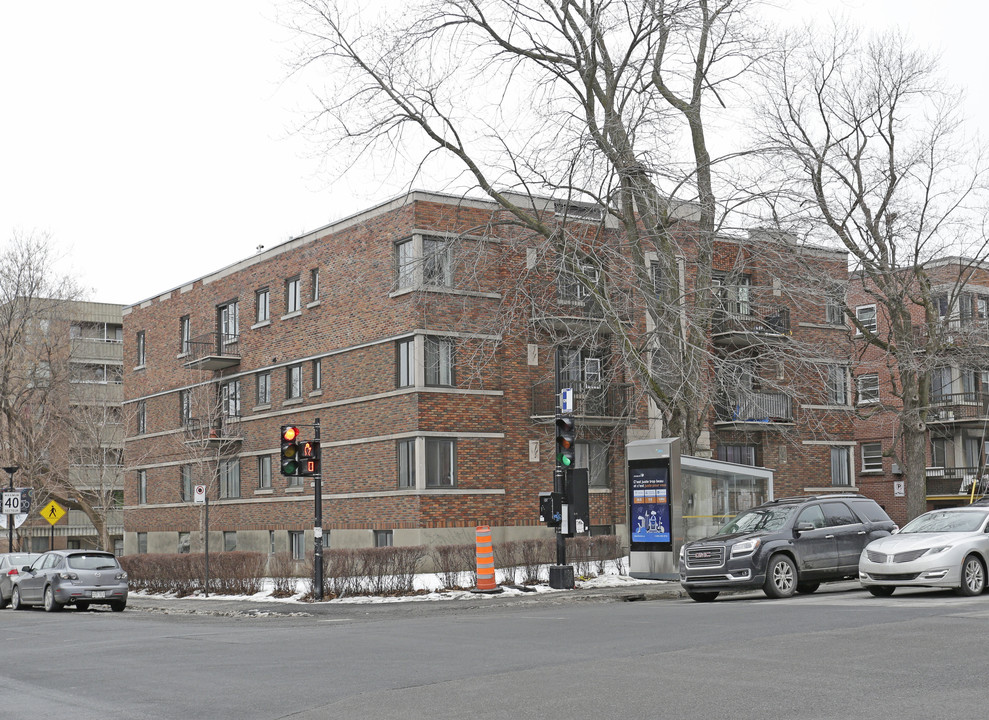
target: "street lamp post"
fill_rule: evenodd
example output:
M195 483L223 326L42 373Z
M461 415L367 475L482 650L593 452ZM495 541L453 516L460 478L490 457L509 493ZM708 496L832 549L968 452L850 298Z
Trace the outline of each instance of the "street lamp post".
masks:
M8 534L8 552L13 552L13 535L14 519L12 515L7 518ZM14 491L14 474L19 470L19 466L7 466L2 469L9 474L9 490Z

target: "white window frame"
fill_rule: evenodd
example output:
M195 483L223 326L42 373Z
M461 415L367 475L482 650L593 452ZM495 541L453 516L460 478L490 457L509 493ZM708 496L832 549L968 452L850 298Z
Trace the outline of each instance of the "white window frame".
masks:
M425 487L430 488L442 488L457 487L457 463L456 440L452 438L440 438L426 437L425 442L424 462L425 476ZM449 473L444 475L442 471L444 464L448 465Z
M256 291L255 295L256 309L256 322L259 323L270 321L270 292L269 288L264 288Z
M258 405L270 405L271 401L271 371L264 371L256 374L256 401Z
M223 344L237 341L239 337L239 303L236 301L230 301L219 306L218 311L218 324L222 339Z
M882 472L883 468L882 442L868 442L860 444L861 452L862 473L878 472Z
M142 469L137 471L138 483L138 504L141 505L147 504L147 471Z
M222 400L222 410L227 417L240 417L241 413L241 385L239 380L233 380L223 385L221 390Z
M867 373L858 376L856 379L857 403L859 405L874 404L880 402L880 390L879 377L877 373Z
M191 324L190 317L187 315L180 318L180 354L185 355L190 352L191 332Z
M424 337L425 372L425 385L433 387L452 387L455 383L455 349L453 340L449 338L437 337Z
M841 406L847 406L849 403L848 393L849 385L848 377L849 373L847 366L832 364L827 366L827 377L826 382L827 404Z
M417 487L416 482L417 473L416 472L416 446L417 442L415 438L410 438L397 441L397 466L396 466L398 486L401 489L414 489Z
M286 399L296 399L302 397L302 364L290 365L286 370Z
M853 468L851 467L852 455L848 446L830 446L830 468L831 486L836 487L852 487Z
M223 499L233 499L241 497L241 485L240 462L240 458L231 458L220 461L218 469L220 488L220 497Z
M301 311L301 280L298 275L285 281L285 292L286 314L296 313Z
M258 485L258 489L272 489L272 464L270 455L261 455L257 457Z
M310 272L310 302L314 303L320 301L320 273L319 268L313 268Z
M146 362L146 338L145 331L143 330L136 333L136 342L137 360L136 365L140 367L144 366Z
M413 387L416 385L416 364L415 362L416 352L415 348L416 340L413 336L405 339L399 340L396 349L396 382L398 388Z
M878 319L877 306L874 304L857 306L855 310L855 315L860 324L868 330L875 334L878 330ZM857 326L855 335L862 335L861 331ZM867 317L871 312L871 318ZM864 320L863 315L867 315Z

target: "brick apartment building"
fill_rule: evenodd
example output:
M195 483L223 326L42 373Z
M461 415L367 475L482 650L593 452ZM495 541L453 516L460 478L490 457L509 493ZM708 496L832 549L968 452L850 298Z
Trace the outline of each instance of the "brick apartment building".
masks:
M986 476L986 443L989 432L989 266L963 258L949 257L926 263L923 268L930 285L933 307L930 322L923 304L913 304L910 309L917 345L926 349L915 354L918 370L925 375L927 444L926 501L928 509L960 505L989 492ZM885 353L873 347L867 347L859 334L855 381L858 416L856 430L860 461L858 483L862 491L886 506L892 517L902 523L906 518L904 485L901 471L902 443L898 435L897 413L903 405L897 397L897 372ZM848 303L858 318L885 338L890 326L883 307L868 291L868 284L855 277L849 286ZM932 336L937 341L932 345L926 343Z
M208 486L210 548L305 554L312 545L313 492L310 481L279 475L279 427L298 424L307 440L317 417L321 425L325 547L471 542L475 524L492 525L497 540L533 537L550 532L538 524L537 493L553 489L555 388L570 386L577 390L578 464L589 467L592 533L626 533L625 443L662 434L655 412L621 359L618 340L586 293L535 240L527 240L492 202L415 192L279 245L124 309L124 403L134 420L126 438L125 553L199 551L203 510L191 503L194 485ZM847 269L845 253L796 246L771 235L718 240L715 267L719 304L713 323L711 372L720 385L702 441L711 457L776 469L776 495L849 488L854 477L848 330L840 314ZM710 504L687 512L725 515L767 495L728 484L712 488ZM567 206L569 221L590 240L616 231L595 208ZM679 269L690 292L694 263L686 234ZM631 308L621 322L646 330L643 313ZM561 215L561 205L545 199L542 210L550 217ZM584 275L598 277L590 263Z

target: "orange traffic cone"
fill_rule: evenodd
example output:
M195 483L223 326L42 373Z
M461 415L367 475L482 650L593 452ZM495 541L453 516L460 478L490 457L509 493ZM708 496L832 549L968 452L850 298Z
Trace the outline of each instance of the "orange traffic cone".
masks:
M476 531L477 581L476 592L498 592L499 590L496 586L491 531L489 526L477 526Z

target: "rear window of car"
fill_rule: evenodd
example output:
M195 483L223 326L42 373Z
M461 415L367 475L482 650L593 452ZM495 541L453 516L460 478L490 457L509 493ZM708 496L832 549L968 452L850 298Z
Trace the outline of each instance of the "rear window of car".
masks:
M77 554L69 556L68 561L69 568L87 570L109 569L118 568L118 563L114 555L107 554Z
M887 513L874 501L864 500L853 500L849 503L861 519L870 522L892 522Z

